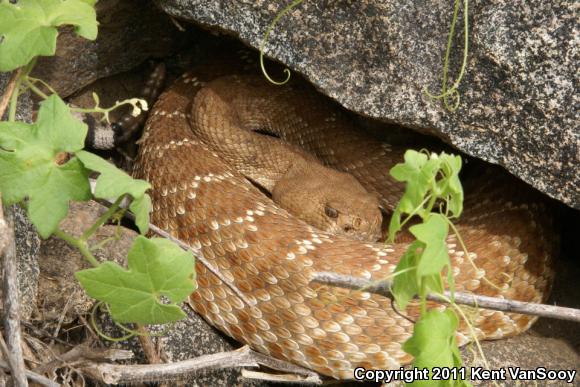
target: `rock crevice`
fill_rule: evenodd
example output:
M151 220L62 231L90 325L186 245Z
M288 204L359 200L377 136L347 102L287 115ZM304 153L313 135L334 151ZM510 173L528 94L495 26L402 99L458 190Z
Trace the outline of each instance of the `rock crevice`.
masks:
M469 19L469 57L466 75L460 87L461 103L457 112L450 112L424 94L425 88L434 92L440 89L443 59L453 4L436 0L403 2L391 0L361 1L306 1L281 19L268 42L267 54L305 75L323 92L354 112L435 134L468 154L502 166L539 190L575 208L580 208L578 105L578 31L575 6L570 2L548 2L537 0L470 2ZM287 2L207 0L156 0L157 5L174 17L232 32L245 42L257 48L268 25ZM462 55L462 21L458 20L455 48L451 62L452 74L459 68Z

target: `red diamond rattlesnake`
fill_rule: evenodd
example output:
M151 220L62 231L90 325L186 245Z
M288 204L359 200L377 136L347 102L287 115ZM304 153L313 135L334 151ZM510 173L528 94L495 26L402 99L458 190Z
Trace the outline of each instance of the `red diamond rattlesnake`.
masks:
M271 126L282 132L288 128L288 141L300 144L328 164L351 173L371 192L379 194L382 205L388 207L395 203L401 191L388 176L389 167L400 160L403 151L347 130L350 123L323 97L299 85L278 87L256 77L237 76L217 79L228 72L212 70L183 75L160 97L149 118L141 144L135 174L152 182L153 222L201 251L225 279L240 290L252 305L247 305L232 290L200 263L196 265L199 289L191 296L191 305L213 325L229 335L261 352L305 366L329 376L351 379L355 367L391 369L411 361L411 356L402 351L401 345L411 334L413 324L393 311L390 299L365 292L328 287L310 281L314 272L329 271L371 279L382 279L393 271L407 244L401 242L390 245L363 242L317 230L277 206L239 173L240 165L227 164L229 148L254 147L257 162L287 155L279 154L262 159L271 149L254 140L257 135L234 137L226 149L217 149L228 140L219 133L217 145L207 146L211 139L193 132L190 125L202 122L226 132L239 120L252 127ZM458 227L471 253L476 269L459 248L454 234L448 237L448 247L454 269L456 290L527 301L540 302L546 298L552 276L551 264L552 250L550 222L535 194L521 184L487 174L488 180L478 179L467 187L464 212ZM471 313L479 337L491 339L516 334L528 328L535 319L528 316L485 310ZM463 323L458 335L460 345L470 341ZM419 314L415 305L405 311L413 319ZM500 286L501 291L482 279Z

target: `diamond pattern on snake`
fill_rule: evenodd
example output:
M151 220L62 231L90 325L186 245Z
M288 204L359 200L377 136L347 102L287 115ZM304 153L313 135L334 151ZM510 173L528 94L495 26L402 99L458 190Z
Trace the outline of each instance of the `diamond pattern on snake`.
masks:
M191 306L217 329L263 353L292 362L332 377L352 379L355 367L392 369L411 362L411 356L402 350L402 344L412 334L413 324L400 314L416 319L420 310L413 304L399 313L393 310L390 299L374 294L313 283L313 273L323 270L375 280L391 275L407 244L404 238L392 244L378 243L382 219L380 207L388 214L404 189L389 176L390 167L401 160L406 148L382 143L357 129L346 113L297 77L283 87L270 84L259 74L242 74L235 66L210 64L183 75L160 96L148 118L133 175L152 183L153 223L202 251L206 259L223 275L221 280L200 263L196 264L199 289L190 298ZM522 184L491 169L466 182L465 210L457 226L471 253L471 260L459 249L455 235L449 235L447 242L457 291L540 303L548 297L552 277L553 229L550 217L538 194ZM531 326L535 317L481 309L472 313L476 334L481 339L496 339L518 334ZM457 333L460 345L471 340L464 322ZM244 300L230 288L234 285L243 295ZM432 303L429 307L442 309L446 306Z

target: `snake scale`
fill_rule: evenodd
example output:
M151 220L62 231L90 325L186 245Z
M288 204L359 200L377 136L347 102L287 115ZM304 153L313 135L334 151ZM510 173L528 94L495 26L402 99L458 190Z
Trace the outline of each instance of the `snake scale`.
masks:
M307 162L300 169L320 177L322 183L312 183L313 195L327 187L334 192L333 179L313 166L319 161L354 176L372 195L358 200L359 188L337 195L356 208L361 200L391 209L403 190L387 175L391 167L402 159L403 149L381 143L352 129L352 124L335 105L298 80L282 87L269 84L262 77L242 74L230 67L209 65L180 76L157 100L146 124L133 174L152 183L153 223L198 249L221 275L221 280L200 262L196 263L198 290L190 296L190 305L213 326L256 350L336 378L352 379L354 368L395 369L413 360L401 346L412 334L413 323L400 314L416 320L419 310L414 303L401 312L394 311L390 299L378 295L324 285L311 281L314 272L327 271L375 280L391 275L408 242L402 239L393 244L370 243L332 232L320 231L274 203L247 178L250 169L266 170L270 163L275 166L271 176L250 178L260 185L270 189L281 164L287 171L296 165L286 159L295 153ZM466 184L465 212L457 226L469 249L471 259L465 256L454 234L446 239L457 290L532 302L546 300L552 277L553 236L550 218L536 194L517 181L486 172L479 178ZM470 312L479 339L499 339L527 330L535 319L529 316L481 309ZM356 215L341 232L348 234L348 227L358 226L374 240L376 235L375 213L365 225ZM457 337L460 346L471 340L466 325L461 322ZM284 149L280 139L251 131L266 128L292 145ZM290 191L301 183L299 174L284 189ZM444 309L443 305L433 304L429 307ZM253 159L254 167L243 164ZM244 299L231 289L234 285ZM234 156L237 149L243 156Z

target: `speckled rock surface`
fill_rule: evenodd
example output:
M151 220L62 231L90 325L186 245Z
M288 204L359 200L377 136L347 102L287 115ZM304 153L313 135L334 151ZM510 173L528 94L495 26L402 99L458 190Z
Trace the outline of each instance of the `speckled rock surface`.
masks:
M504 340L483 342L482 347L491 369L496 369L510 367L519 367L523 369L535 369L539 367L554 370L578 370L580 363L580 331L576 322L543 318L540 318L529 331L521 335ZM580 275L580 266L568 255L568 251L564 251L564 255L570 258L557 261L557 276L551 296L547 303L575 308L580 308L580 290L575 279ZM463 350L465 363L469 366L483 366L481 359L474 359L475 349L472 345ZM556 381L537 381L538 385L563 386L568 384ZM484 386L493 386L492 381L474 381L473 385ZM580 376L577 371L572 385L580 384ZM533 385L534 381L520 381L522 386ZM509 385L516 383L509 378L504 384Z
M447 36L453 10L450 3L437 0L403 2L391 0L324 1L306 1L280 20L269 41L267 53L304 74L326 94L334 98L347 108L368 116L433 133L469 154L504 166L511 172L547 194L575 208L580 208L580 133L578 129L579 37L575 14L577 9L573 2L555 2L540 0L516 0L508 2L497 0L470 2L469 60L466 75L460 87L461 105L453 114L425 96L424 90L438 91ZM159 6L173 16L231 32L250 45L258 47L267 26L287 2L259 0L155 0ZM461 19L457 28L456 51L452 58L452 75L457 72L462 52Z
M39 273L38 258L38 253L40 242L39 237L31 223L26 218L25 211L16 205L12 206L14 221L14 227L16 254L18 261L18 277L20 296L20 314L22 319L28 320L35 310ZM32 117L32 104L28 93L23 93L19 98L19 102L17 110L17 119L20 121L30 122ZM8 82L9 78L9 74L0 73L0 95L3 94L5 86ZM2 305L0 305L0 310L2 309Z
M18 261L18 277L20 296L20 314L22 319L27 320L34 314L37 295L39 275L39 268L38 253L40 245L40 239L34 227L27 218L26 211L17 205L13 205L14 222L14 232L15 238L16 254Z
M169 17L157 9L150 0L101 0L96 5L99 28L98 37L94 42L78 37L70 27L62 28L58 37L56 55L52 57L40 57L33 72L34 77L40 78L47 82L64 98L98 79L129 70L150 58L157 58L170 55L189 40L183 35L171 21Z

